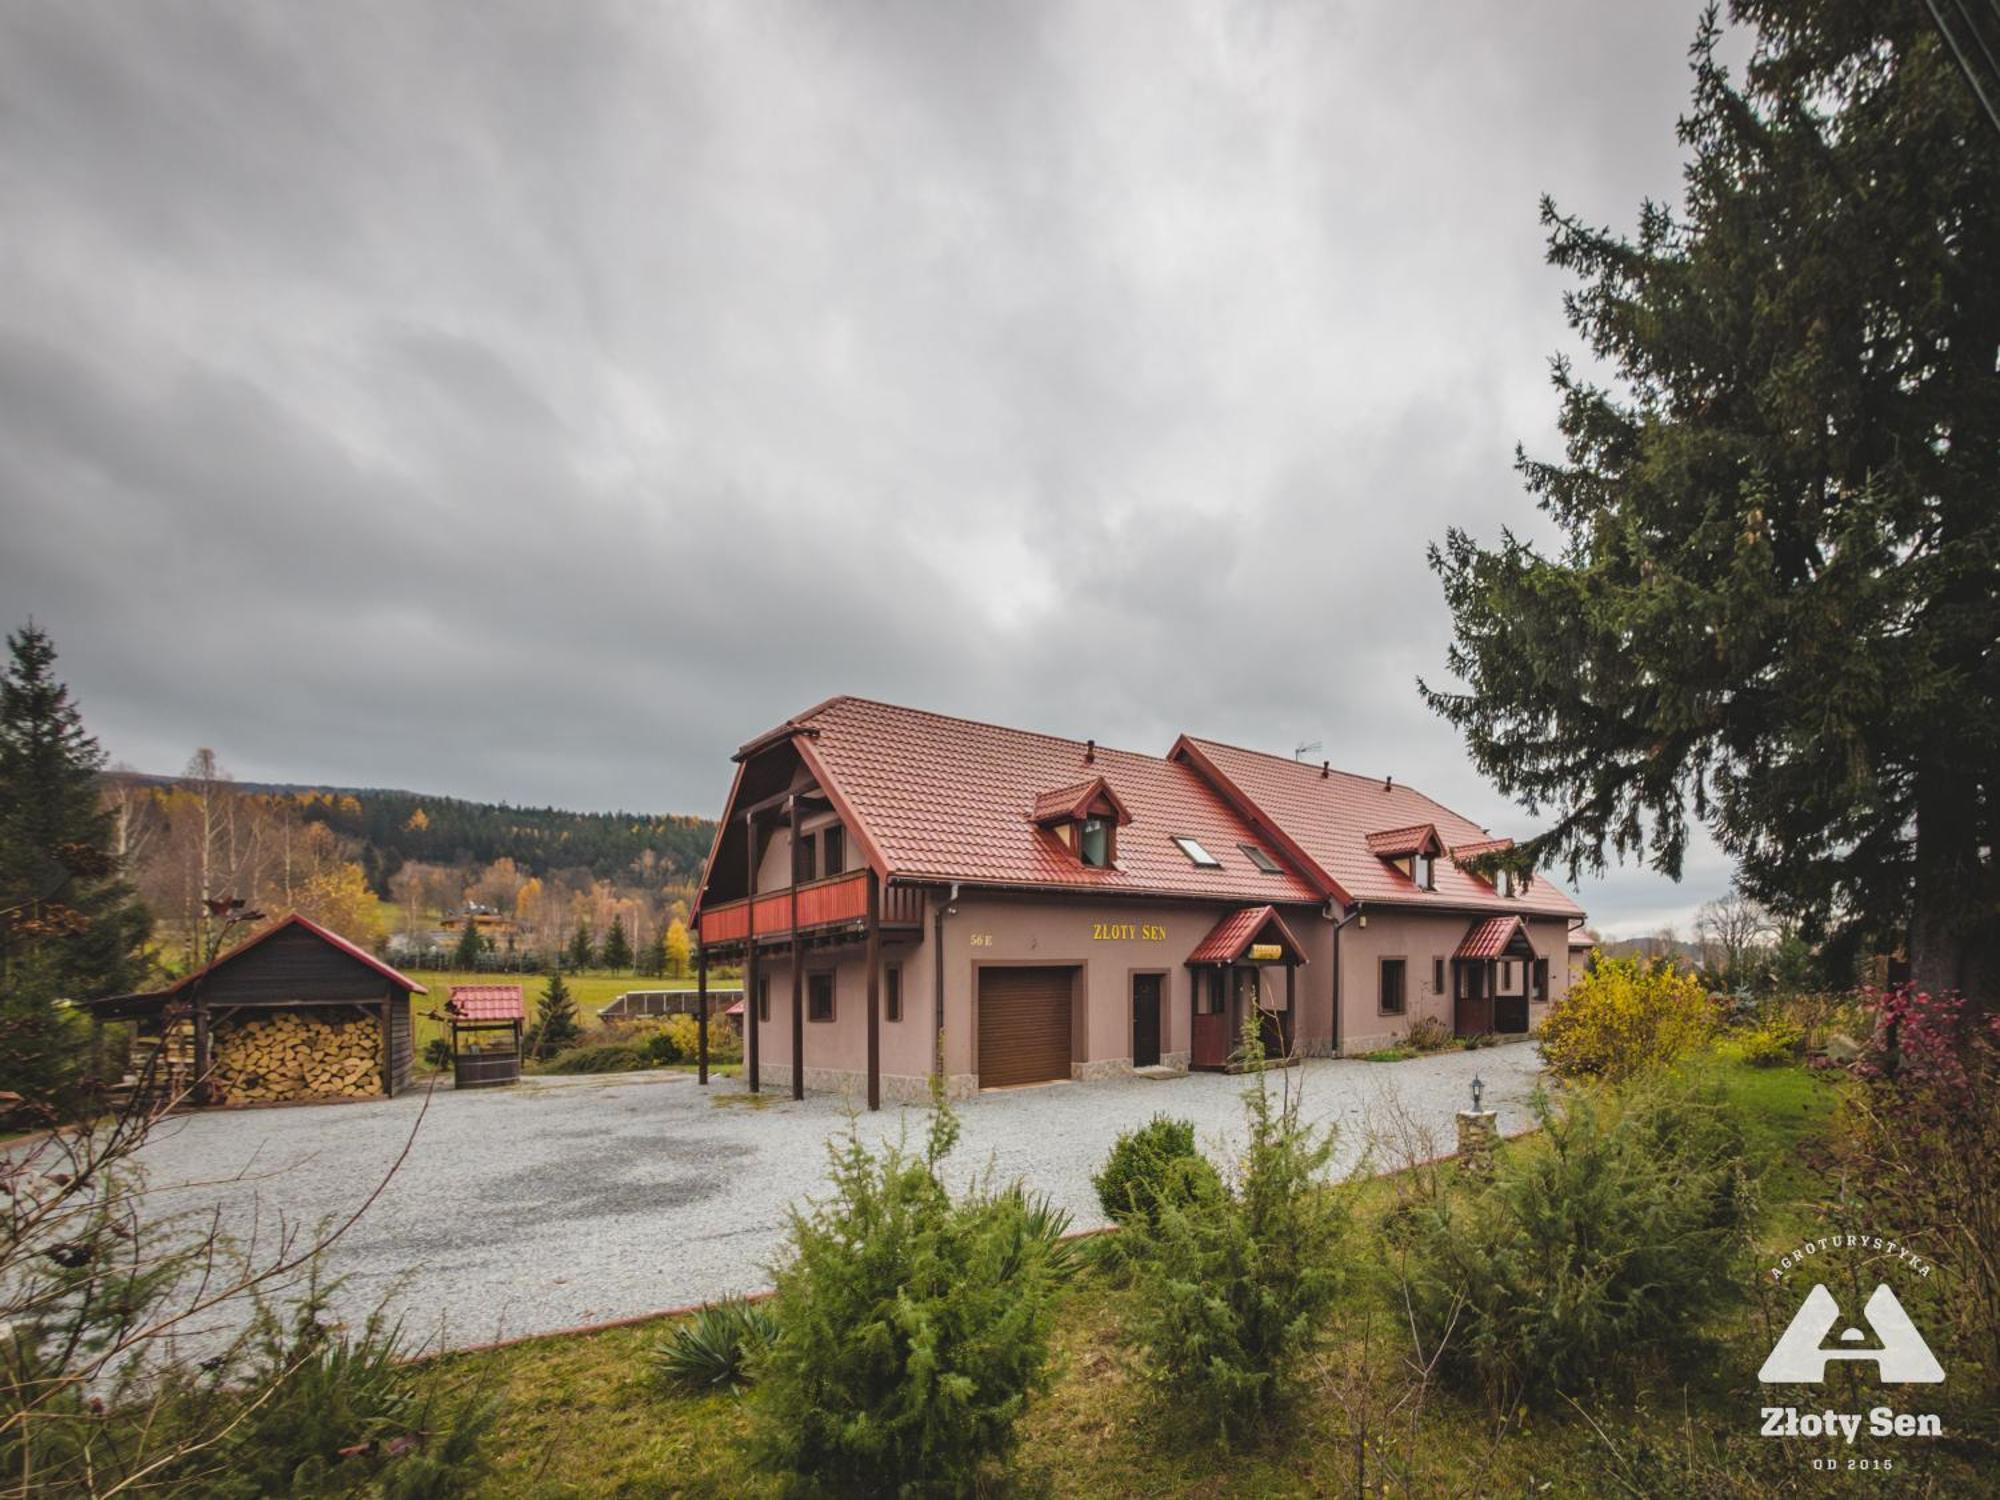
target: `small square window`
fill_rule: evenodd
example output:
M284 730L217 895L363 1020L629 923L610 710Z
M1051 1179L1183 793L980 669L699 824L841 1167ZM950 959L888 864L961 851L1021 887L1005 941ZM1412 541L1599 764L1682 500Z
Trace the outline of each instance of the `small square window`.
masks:
M834 975L829 972L812 973L807 976L807 1019L816 1022L831 1022L834 1018Z
M1205 868L1221 868L1221 862L1194 838L1182 836L1174 836L1173 841L1194 866Z
M1080 859L1085 865L1098 868L1108 867L1112 862L1111 843L1111 824L1107 818L1093 817L1082 820L1079 825L1077 847Z
M1259 871L1269 874L1281 873L1280 866L1260 847L1250 844L1239 844L1239 848Z
M901 966L888 966L883 973L883 1002L885 1019L890 1022L900 1022L902 1018Z
M1422 853L1417 856L1415 881L1423 890L1435 890L1435 857L1428 853Z
M1441 957L1433 957L1432 984L1433 992L1442 995L1445 989L1445 960Z

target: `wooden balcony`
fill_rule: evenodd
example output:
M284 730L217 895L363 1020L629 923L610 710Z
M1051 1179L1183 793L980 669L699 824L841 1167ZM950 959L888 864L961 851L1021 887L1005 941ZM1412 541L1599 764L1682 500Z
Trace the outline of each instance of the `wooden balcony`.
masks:
M744 943L753 930L759 944L791 939L794 889L789 887L703 908L698 918L698 936L703 946L712 950ZM800 884L796 888L798 929L801 937L829 935L844 928L864 929L867 916L867 873L864 869ZM880 918L883 929L909 930L921 926L924 895L919 887L890 885L883 889Z

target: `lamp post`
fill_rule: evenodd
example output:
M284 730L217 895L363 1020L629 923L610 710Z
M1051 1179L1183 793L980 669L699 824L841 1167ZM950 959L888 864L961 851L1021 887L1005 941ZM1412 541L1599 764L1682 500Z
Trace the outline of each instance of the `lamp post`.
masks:
M1457 1135L1458 1155L1462 1169L1469 1175L1483 1178L1491 1175L1497 1135L1495 1115L1482 1110L1484 1082L1476 1073L1470 1084L1472 1108L1468 1111L1460 1111L1457 1117Z

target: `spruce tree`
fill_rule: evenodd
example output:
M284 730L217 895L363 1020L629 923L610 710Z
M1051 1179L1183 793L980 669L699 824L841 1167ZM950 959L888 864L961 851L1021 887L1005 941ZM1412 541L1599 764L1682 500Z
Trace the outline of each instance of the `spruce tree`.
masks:
M1754 51L1740 82L1718 60L1721 30L1711 10L1693 48L1694 106L1679 128L1689 157L1682 210L1647 202L1629 239L1543 205L1552 262L1580 278L1565 307L1609 383L1555 361L1564 459L1517 459L1527 487L1562 535L1549 549L1507 534L1490 550L1455 529L1431 556L1456 622L1449 664L1466 691L1422 690L1497 784L1555 821L1501 862L1565 861L1571 875L1630 855L1678 877L1693 814L1739 862L1744 890L1841 958L1907 941L1917 983L1991 998L2000 975L2000 480L2000 141L1921 7L1856 0L1736 0L1731 16L1754 30Z
M538 1003L537 1023L531 1047L535 1057L545 1059L576 1043L582 1034L578 1011L558 965L548 970L544 991Z
M118 992L135 984L150 923L117 867L112 816L100 798L99 775L106 759L63 684L54 678L55 650L47 634L31 622L8 638L10 661L0 684L0 1087L40 1102L54 1098L77 1062L74 1031L54 1003Z
M644 977L661 977L666 973L667 963L666 934L663 927L641 952L638 963L638 973Z
M632 967L633 955L621 914L614 914L602 948L601 961L603 967L615 971L623 971Z
M578 971L591 967L595 958L595 947L591 930L584 920L579 919L568 948L568 961L571 968Z
M465 912L463 920L463 926L453 951L452 962L454 968L466 971L477 970L484 944L476 924L470 912Z

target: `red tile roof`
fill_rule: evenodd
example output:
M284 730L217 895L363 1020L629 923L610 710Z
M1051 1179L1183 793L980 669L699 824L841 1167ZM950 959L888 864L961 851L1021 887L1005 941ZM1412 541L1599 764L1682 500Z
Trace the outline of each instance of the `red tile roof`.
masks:
M449 1008L464 1020L518 1020L524 1018L523 990L521 985L453 985L450 992Z
M1501 956L1522 926L1521 917L1514 915L1501 915L1487 918L1474 924L1461 941L1453 956L1458 959L1489 959Z
M1087 763L1085 742L959 719L857 698L832 699L784 725L806 763L848 818L861 824L857 841L879 854L878 870L894 877L1245 901L1318 902L1315 886L1291 869L1262 873L1235 846L1263 840L1195 769L1159 757L1099 747ZM1088 868L1054 836L1031 823L1029 813L1048 789L1075 787L1100 776L1131 817L1118 835L1116 868ZM1171 840L1177 835L1195 838L1221 861L1221 869L1197 868ZM775 744L775 730L750 746Z
M1447 908L1508 910L1546 916L1581 917L1582 909L1547 876L1536 876L1524 893L1508 899L1448 861L1437 864L1434 890L1425 890L1368 849L1369 831L1431 824L1447 846L1474 844L1489 838L1483 829L1409 787L1298 762L1184 735L1174 748L1174 757L1211 769L1245 814L1269 826L1273 837L1344 900Z
M1366 844L1370 852L1378 856L1397 856L1413 853L1426 848L1442 848L1442 843L1433 824L1427 822L1402 828L1370 833L1366 837Z
M1187 957L1187 964L1227 964L1236 962L1267 929L1275 926L1274 939L1284 946L1298 962L1306 962L1304 949L1271 905L1244 908L1224 916Z
M1453 845L1448 852L1454 861L1467 862L1486 854L1512 848L1515 841L1510 837L1499 837L1474 840Z

